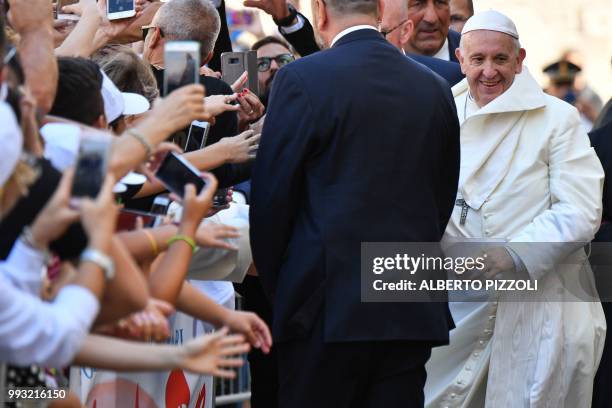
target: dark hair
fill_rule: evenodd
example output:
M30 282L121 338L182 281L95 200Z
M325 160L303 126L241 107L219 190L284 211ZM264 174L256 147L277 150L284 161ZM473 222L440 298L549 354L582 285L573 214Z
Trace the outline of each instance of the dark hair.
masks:
M59 77L57 93L50 114L73 120L88 125L93 125L100 116L104 114L104 104L101 91L103 78L98 66L92 61L83 58L63 57L58 58Z
M4 65L3 60L4 60L6 45L6 38L5 31L4 16L2 11L0 11L0 69L2 69Z
M271 36L267 36L259 40L252 45L251 50L255 51L264 46L270 44L277 44L282 46L291 52L293 51L290 45L277 37Z

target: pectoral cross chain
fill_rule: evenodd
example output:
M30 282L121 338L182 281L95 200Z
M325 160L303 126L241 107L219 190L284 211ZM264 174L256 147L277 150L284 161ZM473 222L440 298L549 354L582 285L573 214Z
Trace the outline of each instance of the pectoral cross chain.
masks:
M455 204L456 206L460 206L462 207L461 211L460 220L460 225L465 225L466 220L468 212L470 208L468 204L466 203L464 199L457 199Z

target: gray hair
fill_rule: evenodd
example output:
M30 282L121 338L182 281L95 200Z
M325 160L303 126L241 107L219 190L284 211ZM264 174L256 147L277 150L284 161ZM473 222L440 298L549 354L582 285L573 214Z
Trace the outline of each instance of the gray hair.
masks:
M521 45L519 40L509 35L507 36L511 38L511 39L514 45L515 50L517 54L518 54L521 48ZM471 31L467 33L462 35L461 35L459 47L462 53L464 53L464 39L466 35L471 33Z
M156 26L160 28L166 40L175 41L196 41L200 43L202 57L212 52L220 30L220 19L219 14L213 4L208 0L173 0L164 4L159 10L156 17Z
M378 17L378 2L375 0L327 0L326 2L329 7L339 15L344 15L361 14L370 15Z

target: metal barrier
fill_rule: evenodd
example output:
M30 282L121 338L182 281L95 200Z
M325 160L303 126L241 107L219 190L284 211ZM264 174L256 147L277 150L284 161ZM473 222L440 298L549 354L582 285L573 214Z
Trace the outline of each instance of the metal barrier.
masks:
M246 353L243 357L246 363L237 371L236 379L226 380L215 378L214 383L215 396L214 401L214 406L231 406L234 408L246 408L250 406L249 404L251 395L250 388L250 372ZM237 292L236 294L236 310L243 310L242 304L243 300Z

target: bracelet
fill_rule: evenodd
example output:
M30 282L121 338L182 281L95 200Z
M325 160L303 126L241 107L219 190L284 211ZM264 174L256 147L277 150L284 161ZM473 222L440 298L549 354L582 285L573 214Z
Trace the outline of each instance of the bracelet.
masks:
M148 230L144 229L142 229L142 231L150 242L153 253L153 256L156 257L159 253L159 248L157 242L152 234Z
M150 143L144 135L139 131L135 129L131 128L132 129L128 129L125 133L133 137L140 142L145 149L146 151L146 157L147 159L152 156L153 150L153 149Z
M180 241L182 241L186 243L191 247L193 252L196 252L197 246L194 240L190 237L186 235L182 235L180 234L172 237L167 241L168 245L170 245L175 242Z

